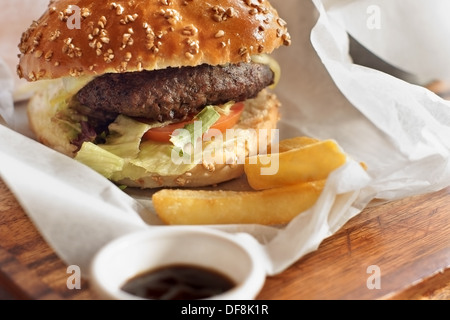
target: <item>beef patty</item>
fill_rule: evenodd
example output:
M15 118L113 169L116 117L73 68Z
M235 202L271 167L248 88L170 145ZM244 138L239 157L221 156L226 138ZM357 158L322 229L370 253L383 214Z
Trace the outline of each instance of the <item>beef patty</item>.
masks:
M162 122L184 120L188 115L199 112L206 105L215 105L233 101L239 102L256 96L262 90L274 82L274 74L267 65L252 63L240 63L223 66L202 65L194 67L171 68L159 70L138 72L105 74L94 79L77 93L78 102L91 110L85 113L98 113L123 114L132 117L141 117Z

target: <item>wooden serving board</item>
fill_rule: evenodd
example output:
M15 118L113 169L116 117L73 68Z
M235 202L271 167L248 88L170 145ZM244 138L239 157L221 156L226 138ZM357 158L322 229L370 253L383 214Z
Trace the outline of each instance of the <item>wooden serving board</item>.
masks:
M274 300L323 299L450 299L450 187L436 193L418 196L365 209L361 214L351 220L334 235L324 241L318 250L305 256L280 275L268 278L264 287L257 299ZM68 290L66 283L68 276L67 267L47 244L36 229L6 185L0 180L0 299L62 299L81 300L98 298L90 288L86 280L82 281L81 289ZM380 288L369 289L366 283L377 283L371 280L376 273L368 273L369 266L378 266Z

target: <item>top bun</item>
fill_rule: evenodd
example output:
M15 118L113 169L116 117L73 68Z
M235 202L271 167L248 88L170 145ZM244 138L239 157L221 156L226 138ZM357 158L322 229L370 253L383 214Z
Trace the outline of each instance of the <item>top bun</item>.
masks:
M32 81L70 76L93 76L108 73L128 72L161 69L169 67L194 66L202 64L219 65L250 60L251 55L271 52L279 46L290 44L290 37L287 31L286 24L267 0L127 0L103 1L81 0L51 0L48 10L23 33L19 48L21 52L19 64L17 70L19 77Z

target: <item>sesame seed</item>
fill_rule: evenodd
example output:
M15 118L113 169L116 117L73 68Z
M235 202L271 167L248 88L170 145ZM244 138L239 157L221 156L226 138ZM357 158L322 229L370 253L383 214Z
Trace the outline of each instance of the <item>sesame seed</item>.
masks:
M124 7L122 5L118 4L117 4L113 2L112 4L111 2L111 9L116 9L116 15L121 15L124 11Z
M178 186L183 187L190 183L191 183L191 181L183 178L184 177L178 177L175 181Z
M43 54L44 53L40 50L37 50L34 54L34 55L36 58L40 58Z
M226 10L226 15L230 18L234 17L235 15L235 11L233 7L231 7Z
M50 40L53 41L55 41L58 37L59 39L59 37L61 33L59 30L55 30L54 32L51 32L50 36Z
M134 14L132 15L126 15L125 18L120 20L120 23L124 25L135 21L138 16L138 14Z
M72 68L69 70L69 72L70 76L74 76L72 77L76 76L76 69Z
M282 18L278 18L277 21L277 22L281 27L285 27L287 25L286 20L285 22Z
M53 51L51 50L47 52L44 57L46 61L50 61L53 55Z
M287 33L282 36L283 44L283 45L288 46L290 46L292 41L291 42L291 38L290 34Z
M106 53L104 55L104 61L107 63L111 63L112 61L115 57L115 56L112 49L108 49Z
M220 30L215 34L215 38L220 38L224 36L225 34L226 33L222 30Z
M214 172L216 169L214 164L212 163L207 163L204 161L203 160L202 165L203 167L210 172Z
M60 11L58 14L58 19L62 21L67 21L68 18L65 16L64 12Z
M122 46L123 48L128 45L132 45L134 42L133 38L131 38L131 34L127 33L126 32L123 36L122 41Z
M234 8L230 7L226 9L221 6L217 5L216 5L212 7L213 15L212 19L216 22L220 22L225 21L229 18L236 16L236 13Z
M107 23L107 20L105 16L101 16L98 22L98 25L103 29L104 29Z
M249 50L245 47L241 47L238 52L241 56L246 54L248 51Z
M187 25L189 26L185 26L182 31L182 34L188 36L193 36L197 34L198 33L198 29L194 26L192 25Z
M91 15L91 11L87 8L82 8L81 10L81 14L82 18L86 18L90 16Z
M173 9L161 9L160 12L161 15L164 16L164 17L170 25L173 25L182 20L180 13L177 10Z
M82 68L76 69L78 68L72 68L69 70L69 74L73 77L78 77L82 75L83 74L83 70Z
M279 29L277 29L276 31L276 35L279 39L283 34L283 30Z

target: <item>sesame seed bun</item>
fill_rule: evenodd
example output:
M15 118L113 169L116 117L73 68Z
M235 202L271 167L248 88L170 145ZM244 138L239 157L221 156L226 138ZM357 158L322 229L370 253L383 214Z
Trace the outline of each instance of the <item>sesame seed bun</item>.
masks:
M20 60L17 70L19 77L32 81L43 79L53 79L67 76L96 75L114 72L126 72L161 69L169 67L194 66L202 64L219 65L249 61L252 55L263 53L270 53L279 46L290 44L290 37L287 31L286 24L267 0L221 0L217 1L171 0L146 1L136 0L95 1L89 0L52 0L49 5L48 10L23 33L19 46L21 53Z
M267 0L126 0L104 1L80 0L51 0L47 11L24 32L19 44L20 54L17 70L19 77L32 81L49 80L47 88L36 92L29 102L28 115L30 126L39 141L48 146L71 157L76 157L79 147L71 143L73 139L58 119L62 107L53 105L56 89L52 91L53 84L75 78L75 83L83 83L84 79L93 79L109 73L126 73L157 70L169 68L194 67L206 64L214 66L252 62L256 55L269 54L278 47L290 44L291 40L285 22ZM128 186L146 188L186 186L191 187L205 186L227 181L244 174L243 165L199 164L181 176L170 174L163 176L147 171L137 178L114 181ZM244 101L246 107L234 129L253 129L259 134L258 129L275 129L280 116L279 111L280 103L275 95L265 88L255 98ZM280 74L272 68L276 80ZM70 96L67 100L78 93L70 91Z

